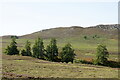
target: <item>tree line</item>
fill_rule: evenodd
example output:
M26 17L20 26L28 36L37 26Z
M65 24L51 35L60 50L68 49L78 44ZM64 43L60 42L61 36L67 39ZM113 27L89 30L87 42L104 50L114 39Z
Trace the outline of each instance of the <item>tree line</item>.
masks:
M60 51L60 56L59 54L57 44L57 40L54 38L52 38L50 42L47 46L45 50L44 44L43 41L43 39L41 38L37 38L35 41L34 45L31 48L31 44L30 41L27 40L25 44L24 49L23 48L20 52L17 48L17 45L16 38L14 37L10 39L12 39L12 40L9 46L7 46L6 50L5 48L5 53L8 55L12 55L21 54L23 56L29 56L34 57L40 59L51 61L58 62L67 62L65 63L71 62L73 63L75 56L76 55L73 48L72 49L72 45L69 43L67 44L63 47L61 53ZM96 50L96 59L94 59L93 64L101 64L103 65L107 63L108 62L109 52L107 50L106 46L102 44L98 45L98 46Z
M47 44L46 50L44 46L43 39L41 38L37 38L35 41L34 45L31 47L31 45L30 41L27 40L25 44L24 49L23 48L20 52L17 48L17 45L16 38L12 38L12 40L9 46L7 46L6 50L5 48L5 53L8 55L17 55L21 54L23 56L29 56L34 57L40 59L51 61L58 62L58 61L61 62L59 61L64 62L68 62L66 63L70 62L74 62L73 61L75 57L74 49L72 49L72 47L70 43L67 44L63 47L61 53L60 51L60 56L58 55L59 53L58 54L57 40L54 38L52 38L49 44L48 46Z

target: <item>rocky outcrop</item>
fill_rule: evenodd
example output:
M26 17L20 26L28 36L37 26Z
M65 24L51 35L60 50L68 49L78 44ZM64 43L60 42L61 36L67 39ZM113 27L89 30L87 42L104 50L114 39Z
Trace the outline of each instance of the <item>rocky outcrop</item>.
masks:
M93 26L91 27L98 28L106 30L112 30L113 28L113 30L117 29L120 30L120 24L114 24L110 25L101 25Z

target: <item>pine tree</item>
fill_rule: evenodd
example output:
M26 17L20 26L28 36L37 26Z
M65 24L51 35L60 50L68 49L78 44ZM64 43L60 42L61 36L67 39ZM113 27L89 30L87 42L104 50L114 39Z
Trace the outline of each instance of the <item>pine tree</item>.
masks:
M30 48L31 44L27 39L25 46L25 51L24 48L21 52L22 55L25 56L32 56L31 50L31 46Z
M50 44L47 46L46 51L47 55L46 53L47 56L47 59L50 61L56 61L58 54L57 42L56 39L52 38L54 39L51 39Z
M61 57L61 61L64 62L68 62L66 63L70 62L73 62L75 55L74 50L72 48L71 44L67 43L69 44L64 45L66 46L62 48Z
M30 48L31 44L28 40L26 41L25 50L27 54L27 56L32 56L31 50L31 46Z
M107 63L109 55L109 51L108 53L107 49L105 45L98 45L97 50L96 57L95 64L100 64L105 65Z
M44 57L44 49L43 40L40 38L39 38L35 41L35 45L34 43L32 50L33 50L33 57L39 58L43 59Z
M12 41L9 46L7 46L6 50L5 48L5 53L9 55L12 55L19 54L19 50L17 49L17 45L16 38L12 38Z

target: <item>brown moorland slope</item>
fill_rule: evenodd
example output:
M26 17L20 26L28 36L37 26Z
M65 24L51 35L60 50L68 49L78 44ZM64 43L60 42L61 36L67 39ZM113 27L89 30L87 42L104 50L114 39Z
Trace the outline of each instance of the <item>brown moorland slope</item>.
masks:
M100 25L92 26L84 28L79 26L64 27L53 28L44 30L43 30L29 34L23 35L18 37L21 38L28 38L33 39L39 37L46 38L44 39L49 38L58 38L73 37L78 37L84 35L101 35L108 38L112 38L117 39L118 37L118 30L120 30L120 26L117 24L111 24L107 25ZM4 39L9 38L10 38L11 35L7 35L9 36L3 36Z

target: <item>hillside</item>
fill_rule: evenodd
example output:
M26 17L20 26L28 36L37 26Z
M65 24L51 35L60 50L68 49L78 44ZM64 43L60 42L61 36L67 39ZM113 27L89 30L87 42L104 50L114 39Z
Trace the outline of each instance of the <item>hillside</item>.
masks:
M113 24L111 25L101 25L93 26L85 28L79 26L65 27L53 28L40 31L34 33L21 36L19 36L18 35L19 39L17 39L18 47L20 50L23 48L26 41L27 40L29 40L31 43L33 45L36 38L38 37L42 37L44 39L44 43L45 47L46 49L46 47L49 43L51 38L56 38L57 40L57 44L59 49L60 49L67 43L71 43L73 47L74 48L77 55L77 58L91 58L89 59L96 57L93 55L97 52L95 52L98 44L104 44L106 45L108 50L111 54L115 54L116 55L110 55L110 59L114 60L116 61L117 59L115 58L118 58L116 54L119 54L118 53L118 31L120 28L117 24ZM11 35L7 36L3 36L2 39L2 45L1 49L2 49L4 53L4 51L7 46L11 41ZM87 36L87 38L85 41L84 36ZM96 36L97 34L97 38L93 38Z
M38 37L42 37L44 42L45 50L46 48L46 46L50 43L50 39L52 38L56 38L57 40L57 44L60 54L60 52L62 48L66 43L70 43L75 51L76 57L75 55L75 59L85 60L90 61L96 57L96 49L99 43L100 44L105 44L110 54L108 60L110 61L114 61L118 62L119 61L118 54L118 31L120 28L118 25L114 24L112 25L101 25L93 26L85 28L78 26L67 27L63 27L48 29L25 35L21 36L17 36L20 37L16 40L17 44L19 50L23 49L25 45L25 43L28 39L31 43L31 48L32 48L36 38ZM68 63L69 64L64 63L52 62L47 61L25 56L19 56L15 55L11 56L3 54L2 55L2 65L3 77L10 78L54 78L118 78L118 68L113 68L109 67L101 66L86 64L82 64L72 63L74 64ZM2 46L0 46L0 51L4 52L8 44L9 45L10 44L12 35L7 35L9 36L3 36L2 39ZM88 36L87 37L85 40L84 36Z
M120 30L120 25L116 24L112 24L110 25L98 25L94 26L86 27L85 28L80 26L63 27L59 27L55 28L47 29L39 31L33 33L20 36L17 37L22 38L27 38L34 39L38 37L41 37L46 39L47 38L58 38L73 37L79 37L83 35L101 35L103 36L104 34L104 37L117 39L118 37L118 30ZM6 36L1 36L0 39L1 37L5 39L9 39L12 35L4 35Z
M58 38L73 37L79 37L85 35L97 35L113 39L117 39L118 37L118 30L120 30L120 26L117 24L113 24L109 25L99 25L87 27L86 28L79 26L64 27L59 27L55 28L47 29L39 31L33 33L20 36L17 37L21 38L25 38L34 39L38 37L45 38L45 39L50 38ZM2 36L2 38L7 39L11 37L13 35L4 35L6 36Z
M61 27L49 29L43 30L36 32L34 32L34 33L21 36L19 37L22 38L35 38L39 37L46 38L58 38L73 37L79 37L83 35L98 35L102 36L105 35L103 36L109 38L113 38L117 39L118 37L118 31L120 28L120 26L116 25L118 24L114 24L112 25L101 25L93 26L85 28L78 26L65 27Z
M30 41L32 44L32 46L34 42L37 37L42 37L44 40L45 48L48 45L51 38L56 38L57 40L58 48L64 47L63 46L67 43L71 43L76 52L78 56L79 57L82 53L82 58L84 54L85 58L87 53L88 58L92 58L90 56L94 57L93 56L93 53L95 53L97 45L100 44L104 44L106 45L108 49L111 54L118 54L118 31L120 28L117 24L112 24L110 25L100 25L88 27L84 28L79 26L63 27L53 28L40 31L29 34L23 35L24 36L19 36L18 35L19 39L17 39L18 47L19 49L23 48L26 41L26 40L30 40ZM2 39L2 50L4 51L7 45L10 43L11 39L11 35L7 36L3 36ZM84 36L87 36L87 38L85 41ZM97 34L97 37L100 37L98 38L94 38ZM112 57L110 58L114 58L116 57Z

